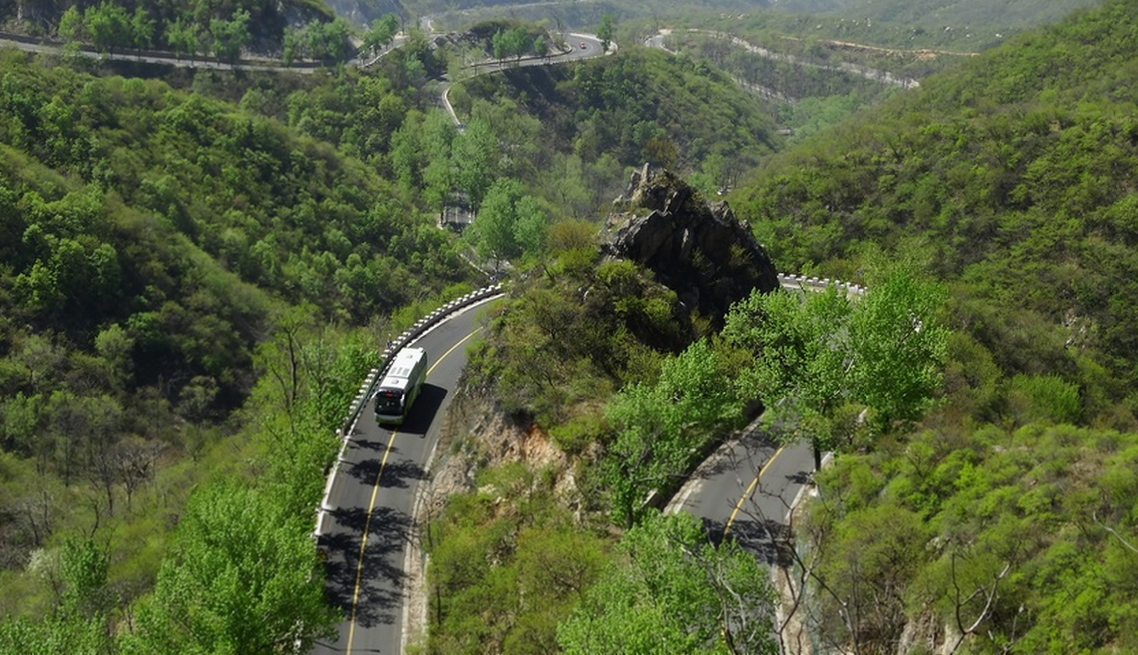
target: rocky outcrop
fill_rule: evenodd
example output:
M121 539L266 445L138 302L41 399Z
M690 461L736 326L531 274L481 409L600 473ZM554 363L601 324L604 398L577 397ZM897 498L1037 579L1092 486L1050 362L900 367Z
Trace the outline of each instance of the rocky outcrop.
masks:
M632 260L653 271L658 282L673 290L688 309L710 319L715 328L720 327L730 304L748 296L755 288L767 293L778 287L777 271L763 247L756 242L747 224L738 220L725 202L707 202L688 184L664 169L654 169L647 164L633 174L626 192L614 202L614 211L608 219L601 249L605 256Z

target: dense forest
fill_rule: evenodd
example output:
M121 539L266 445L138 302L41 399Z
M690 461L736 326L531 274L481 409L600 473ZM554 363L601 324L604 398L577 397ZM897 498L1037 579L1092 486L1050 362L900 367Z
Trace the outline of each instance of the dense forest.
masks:
M98 2L86 0L6 0L0 3L0 20L16 31L45 35L74 36L71 30L86 28L87 34L98 43L105 43L113 47L154 47L173 50L190 40L232 41L234 36L239 37L234 45L247 45L251 39L281 42L285 30L293 23L307 23L312 20L331 22L335 17L323 0L289 0L285 2L271 2L267 0L169 0L149 1L127 0L102 0Z
M927 274L951 286L945 317L952 330L942 405L911 433L896 435L875 449L848 454L820 479L821 495L803 535L818 579L823 583L821 637L863 653L895 647L905 626L933 617L973 652L1115 652L1133 649L1134 497L1134 453L1133 240L1129 225L1134 216L1133 178L1138 172L1132 120L1135 97L1121 80L1133 73L1134 28L1126 2L1115 2L1022 36L842 126L770 161L734 200L780 265L856 279L879 247L921 263ZM831 611L838 606L860 608L843 623Z

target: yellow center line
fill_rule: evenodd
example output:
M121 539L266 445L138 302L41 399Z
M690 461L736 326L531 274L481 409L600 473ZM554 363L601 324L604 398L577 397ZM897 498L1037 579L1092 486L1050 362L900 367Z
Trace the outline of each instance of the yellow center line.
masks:
M737 502L723 530L723 537L725 538L743 504L752 494L762 476L779 455L782 453L786 446L784 445L777 450L763 466L758 473L747 489Z
M361 542L352 601L352 609L346 646L344 655L350 655L353 642L364 561L364 557L369 531L381 478L398 431L393 429L387 445L372 489ZM428 375L451 353L481 330L483 328L477 328L460 340L440 357L436 361L427 371Z

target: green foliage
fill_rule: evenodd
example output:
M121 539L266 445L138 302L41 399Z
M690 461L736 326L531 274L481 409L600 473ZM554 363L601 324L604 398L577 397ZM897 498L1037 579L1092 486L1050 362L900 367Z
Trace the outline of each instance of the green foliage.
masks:
M291 63L298 59L313 59L319 61L345 62L349 57L352 47L350 40L350 27L345 19L339 17L331 22L324 22L313 20L299 30L289 28L285 31L283 45L283 56L286 62ZM365 41L365 47L375 49L390 42L392 33L386 36L387 40L381 43L375 39L385 36L382 32L371 37L371 41Z
M624 387L605 407L605 417L616 437L608 447L604 465L615 521L629 528L643 513L648 495L653 492L665 495L682 480L685 473L706 454L706 446L725 431L738 425L742 417L741 405L731 387L725 383L724 364L705 340L698 340L677 356L665 358L661 365L660 376L655 384L639 383Z
M0 614L20 617L0 622L0 651L117 653L127 648L122 616L140 620L130 646L141 652L195 652L192 640L239 643L231 634L254 624L261 629L240 652L270 652L320 633L331 619L323 608L322 582L309 535L339 427L367 369L376 364L375 333L344 336L344 325L373 324L378 332L409 301L429 302L457 282L467 292L469 269L458 260L456 241L418 211L416 198L382 179L390 134L403 122L408 93L381 76L279 78L200 72L190 94L154 80L95 77L9 51L0 54L0 475L0 583L7 591ZM215 479L242 491L238 500L280 526L242 558L214 551L201 532L172 535L191 488L211 497ZM69 537L95 535L109 591L73 594L52 563ZM259 34L254 3L210 9L202 2L203 13L185 12L186 55L196 56L211 38L200 25L248 13L249 35ZM225 505L226 516L201 519L240 540L235 506ZM232 601L280 621L241 618L221 605ZM255 473L262 482L253 492L236 480ZM193 637L182 631L188 608L196 620ZM167 32L156 8L148 6L158 31ZM248 578L255 565L277 576ZM65 615L67 604L83 606L81 615ZM239 107L207 94L243 100ZM171 541L176 551L163 565Z
M607 51L612 41L615 23L615 15L610 12L605 12L602 16L596 32L597 38L601 40L602 49Z
M510 97L518 108L537 118L541 131L536 140L547 151L572 152L589 166L608 156L625 166L637 166L652 158L654 153L673 152L677 173L698 170L703 159L713 152L730 153L740 170L746 170L758 157L772 149L772 126L770 120L759 112L752 101L722 74L688 60L673 61L662 53L640 49L621 50L618 54L569 67L527 67L509 71L505 76L480 76L464 82L472 97L495 98ZM532 172L518 177L530 185Z
M1132 125L1126 116L1134 95L1112 82L1131 74L1125 54L1134 38L1125 3L1109 2L1097 11L1079 13L1054 26L1019 36L952 71L923 82L921 91L884 102L878 111L818 136L786 158L772 161L760 181L740 193L733 204L784 269L795 270L814 262L845 261L855 270L865 264L864 243L874 242L896 253L920 241L935 276L959 284L955 295L964 308L957 320L991 353L1005 376L1053 374L1079 385L1072 347L1080 350L1111 371L1125 388L1135 374L1129 325L1134 285L1128 183L1138 172Z
M0 623L0 655L22 655L33 652L44 655L104 655L113 652L102 619L65 618L53 618L37 625L24 619Z
M86 30L90 35L95 47L101 52L113 52L116 47L128 47L134 43L129 15L126 9L108 0L104 0L97 6L91 6L84 13L84 23Z
M428 540L430 551L431 627L427 653L477 653L489 643L500 644L502 652L543 654L556 650L555 633L559 621L566 618L587 587L597 579L607 558L605 538L575 523L569 511L555 500L549 477L534 472L519 464L483 472L479 491L452 497L443 516L432 523Z
M366 51L376 53L390 44L394 38L399 28L399 17L390 13L373 20L368 31L363 35L362 48Z
M533 197L524 194L524 189L518 181L508 178L502 178L495 181L486 194L475 220L465 234L474 244L479 255L501 261L516 258L524 253L534 256L541 254L545 243L546 214Z
M212 18L209 23L212 50L219 61L234 63L240 57L241 51L252 40L248 25L250 17L249 12L239 8L229 19Z
M336 617L323 601L323 578L312 541L306 534L309 518L282 511L282 506L269 495L231 484L219 484L201 490L193 497L180 518L175 552L164 564L159 574L153 599L138 609L136 632L127 636L123 648L124 653L221 652L274 652L281 643L298 643L303 650L311 647L315 638L331 636Z
M492 51L495 59L504 59L511 56L517 59L532 50L532 40L524 28L519 27L510 30L496 32L492 40Z
M1056 423L1079 423L1082 404L1078 388L1055 375L1037 376L1016 375L1010 380L1008 396L1009 409L1007 413L1015 418L1019 425L1046 420Z
M33 12L17 11L19 4L0 5L0 17L11 19L16 28L54 31L70 42L91 42L99 52L111 52L120 48L152 46L194 56L202 45L209 46L222 61L233 61L242 46L258 42L258 47L280 43L289 23L311 21L325 25L336 23L334 13L321 0L228 0L221 2L209 0L166 0L142 3L119 0L102 0L96 4L65 0L37 6ZM347 59L347 52L341 52L342 59Z
M822 554L815 571L825 586L819 600L835 609L840 602L847 620L821 622L822 639L866 653L896 641L901 626L920 617L933 618L961 633L976 623L976 629L961 637L970 653L1009 647L1015 652L1111 652L1132 647L1135 621L1133 572L1138 563L1132 491L1138 478L1138 445L1134 435L1036 423L1008 432L988 427L949 438L928 431L910 441L872 454L838 458L836 466L819 474L820 498L812 507L805 551Z
M677 352L695 338L689 317L680 313L674 293L651 280L647 273L630 262L619 260L597 264L598 253L590 235L594 229L582 223L579 235L571 223L553 225L548 239L555 252L538 263L525 281L515 284L507 305L492 322L486 341L472 357L471 365L478 380L494 389L506 412L528 414L549 430L581 412L593 411L616 389L627 383L655 380L660 352Z
M665 517L656 512L625 534L618 547L622 559L610 565L599 581L590 587L571 617L558 628L557 642L563 652L569 655L600 652L637 654L690 653L778 653L778 646L773 637L773 613L775 594L767 575L752 555L743 551L732 541L717 547L710 543L694 517L684 513Z
M808 435L815 447L816 465L820 451L852 445L838 438L855 436L848 427L862 421L838 420L851 404L870 409L870 425L878 431L892 429L894 422L913 422L930 408L942 381L948 331L938 320L944 294L938 286L918 279L903 267L896 268L858 299L850 299L834 288L803 296L785 292L755 294L731 308L722 336L727 347L741 349L750 358L735 381L742 398L759 400L767 410L767 423L791 440Z

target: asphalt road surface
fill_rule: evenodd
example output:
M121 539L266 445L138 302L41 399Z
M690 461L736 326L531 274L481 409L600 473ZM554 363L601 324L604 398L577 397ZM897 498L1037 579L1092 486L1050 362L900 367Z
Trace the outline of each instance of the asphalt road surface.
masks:
M440 425L466 359L464 347L478 330L478 304L439 324L412 344L426 349L431 363L424 386L404 425L392 430L378 426L370 407L365 407L352 431L340 470L329 492L328 505L332 507L321 542L326 554L327 589L333 603L341 608L347 620L339 626L338 640L318 644L313 653L395 654L399 652L404 608L404 561L412 524L413 503L418 485L425 475L424 465L439 436Z
M814 463L810 445L802 442L782 448L757 429L747 430L740 438L725 444L695 472L667 508L667 512L686 511L701 519L711 539L717 543L729 535L768 564L774 564L780 556L776 546L787 534L789 509L799 493L809 482Z

